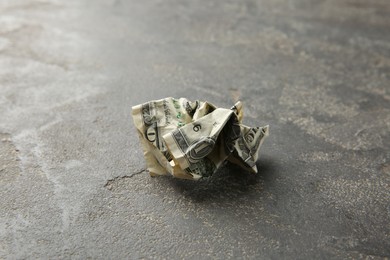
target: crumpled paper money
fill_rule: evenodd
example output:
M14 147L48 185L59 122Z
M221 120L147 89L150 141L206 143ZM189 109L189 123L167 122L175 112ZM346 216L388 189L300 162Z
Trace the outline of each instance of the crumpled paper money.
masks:
M246 170L257 173L256 162L258 158L260 146L269 133L269 126L251 128L242 124L243 112L241 101L237 102L231 109L219 108L208 102L200 101L191 102L185 98L176 99L170 97L137 105L132 108L132 116L144 151L147 167L151 176L170 174L178 178L197 180L203 177L211 176L226 160L241 166Z

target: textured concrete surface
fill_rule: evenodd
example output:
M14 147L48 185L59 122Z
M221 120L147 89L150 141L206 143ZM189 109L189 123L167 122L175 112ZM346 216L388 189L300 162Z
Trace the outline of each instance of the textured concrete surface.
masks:
M390 256L390 3L386 0L295 0L199 1L159 0L141 1L99 0L0 0L0 259L52 258L168 258L344 259L349 258L377 259ZM230 107L237 98L243 100L247 125L271 125L271 134L264 144L258 165L259 175L250 175L230 164L210 179L195 182L178 180L167 177L150 178L146 172L140 146L130 116L130 106L166 96L206 99L221 107Z

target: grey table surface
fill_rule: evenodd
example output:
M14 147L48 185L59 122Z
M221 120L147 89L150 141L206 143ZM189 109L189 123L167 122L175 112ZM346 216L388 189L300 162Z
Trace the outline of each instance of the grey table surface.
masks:
M99 0L0 0L0 259L94 258L98 259L151 258L178 259L182 258L307 259L383 258L390 256L390 3L386 0L291 0L203 1L155 0L141 1ZM239 98L244 104L245 114L244 123L254 126L270 125L270 135L261 150L257 176L247 173L232 165L227 165L211 178L195 182L165 177L151 178L146 171L142 152L130 115L131 106L167 96L206 100L222 107L229 107Z

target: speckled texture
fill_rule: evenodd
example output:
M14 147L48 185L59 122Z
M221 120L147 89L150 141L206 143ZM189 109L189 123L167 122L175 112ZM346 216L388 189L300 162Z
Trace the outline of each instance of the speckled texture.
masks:
M197 1L43 0L1 0L0 8L0 258L91 258L96 259L155 258L334 259L357 258L372 259L390 257L390 3L386 0L323 0ZM252 175L228 164L212 178L195 182L163 177L150 178L146 171L141 149L130 116L130 106L166 96L207 100L221 107L229 107L239 98L244 104L247 125L271 125L271 134L264 144L258 166L260 174Z

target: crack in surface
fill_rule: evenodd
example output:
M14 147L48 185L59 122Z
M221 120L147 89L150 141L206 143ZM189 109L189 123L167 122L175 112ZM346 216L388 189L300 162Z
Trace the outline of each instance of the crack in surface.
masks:
M119 176L113 178L108 180L107 181L104 186L107 189L111 191L122 181L126 179L129 179L146 171L146 169L141 169L129 175Z

